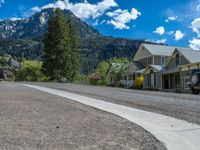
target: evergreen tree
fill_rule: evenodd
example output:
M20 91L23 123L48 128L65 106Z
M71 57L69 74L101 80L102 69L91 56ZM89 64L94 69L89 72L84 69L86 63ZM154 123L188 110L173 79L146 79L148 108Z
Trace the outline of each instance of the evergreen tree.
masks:
M60 81L62 79L66 77L67 81L71 81L75 75L76 71L77 71L78 55L78 51L76 34L76 30L73 25L70 16L69 16L67 20L65 18L63 13L60 9L56 9L54 14L50 20L49 22L48 29L47 33L45 34L44 43L44 57L43 70L45 74L45 75L49 76L52 80L56 80Z
M79 38L76 27L75 27L73 23L70 15L68 15L67 18L66 22L68 31L68 40L70 47L69 45L70 51L70 78L72 79L74 78L76 74L79 69L80 65L79 50Z

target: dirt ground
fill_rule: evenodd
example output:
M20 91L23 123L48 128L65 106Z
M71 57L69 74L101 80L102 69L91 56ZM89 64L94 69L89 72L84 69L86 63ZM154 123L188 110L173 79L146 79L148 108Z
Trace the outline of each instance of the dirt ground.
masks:
M126 120L111 114L100 111L92 108L60 97L45 93L25 87L19 84L2 82L0 84L0 149L3 150L66 150L78 149L77 150L83 149L116 150L130 149L135 150L165 150L165 147L149 133L142 128Z

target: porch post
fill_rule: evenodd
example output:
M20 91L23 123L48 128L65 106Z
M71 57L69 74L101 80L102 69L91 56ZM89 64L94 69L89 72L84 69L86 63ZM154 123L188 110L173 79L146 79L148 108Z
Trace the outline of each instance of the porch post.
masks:
M153 60L152 64L154 65L154 55L152 58L153 59L152 62Z

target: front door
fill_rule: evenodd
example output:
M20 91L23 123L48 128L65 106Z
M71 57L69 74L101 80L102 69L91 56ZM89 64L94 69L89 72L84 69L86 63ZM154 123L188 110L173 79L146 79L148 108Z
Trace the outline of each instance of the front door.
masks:
M169 89L169 78L166 76L164 76L164 89Z

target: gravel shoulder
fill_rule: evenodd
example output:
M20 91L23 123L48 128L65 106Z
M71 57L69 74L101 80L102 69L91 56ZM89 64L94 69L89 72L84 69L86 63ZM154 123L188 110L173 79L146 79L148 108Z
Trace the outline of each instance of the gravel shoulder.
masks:
M56 96L35 90L27 88L15 83L7 83L1 82L0 87L0 149L35 149L47 149L57 149L61 150L68 149L96 149L121 150L125 149L142 150L165 150L165 147L149 133L142 128L126 120L111 114L103 112L87 106Z
M140 109L153 112L162 114L170 116L178 119L185 120L189 122L200 124L200 96L198 95L181 94L173 93L169 93L149 91L130 90L117 88L106 87L96 86L92 86L73 84L48 83L32 83L30 84L34 84L48 87L57 89L71 92L99 99L123 105Z

